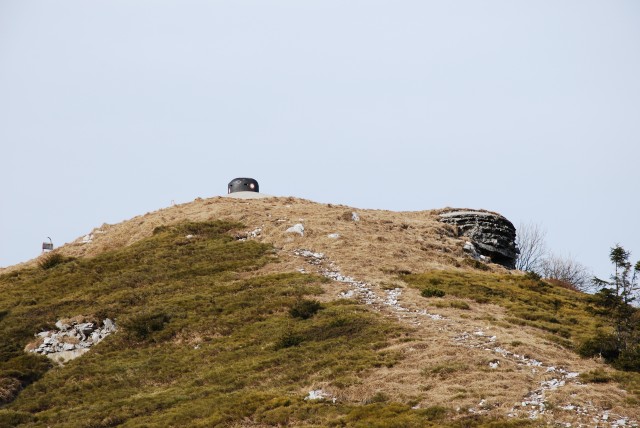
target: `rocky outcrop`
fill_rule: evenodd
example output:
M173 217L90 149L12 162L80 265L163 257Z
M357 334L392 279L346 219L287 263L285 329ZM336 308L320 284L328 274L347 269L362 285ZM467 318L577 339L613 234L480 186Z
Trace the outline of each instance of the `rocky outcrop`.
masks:
M512 223L504 217L498 214L483 211L463 210L451 210L439 214L439 218L443 222L457 226L458 235L469 238L471 245L465 245L465 251L476 257L489 258L491 262L499 264L510 269L514 269L518 251L515 241L516 237L516 230Z
M90 347L96 344L112 333L116 331L116 327L113 321L107 318L99 325L93 322L80 322L69 320L58 320L55 325L59 330L44 331L36 334L36 342L27 345L26 351L45 355L54 360L60 362L64 362L76 358L89 350Z

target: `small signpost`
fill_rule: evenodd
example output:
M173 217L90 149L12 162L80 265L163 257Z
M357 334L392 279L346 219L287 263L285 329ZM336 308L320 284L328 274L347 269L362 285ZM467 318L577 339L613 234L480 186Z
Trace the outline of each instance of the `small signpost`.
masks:
M46 241L42 243L42 252L44 253L48 251L52 251L53 249L53 245L52 241L50 237L46 237L49 239L49 242L46 242Z

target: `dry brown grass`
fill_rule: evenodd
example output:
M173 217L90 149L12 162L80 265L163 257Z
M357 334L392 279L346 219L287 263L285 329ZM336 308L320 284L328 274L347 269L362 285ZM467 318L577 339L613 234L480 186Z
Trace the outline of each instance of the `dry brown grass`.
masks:
M331 253L331 257L348 274L367 278L373 281L388 278L384 271L423 271L461 265L464 256L462 252L462 240L455 236L455 227L437 222L438 211L398 212L379 210L361 210L340 205L322 204L295 198L275 198L246 200L223 197L197 199L190 203L173 206L143 215L115 225L104 224L91 232L94 238L90 244L83 244L81 238L59 248L61 254L74 257L91 257L106 251L129 245L151 235L155 227L187 220L198 221L221 219L240 221L250 230L260 227L263 231L258 240L271 243L285 252L299 247L312 248L316 251ZM286 229L296 223L302 223L305 228L305 237L283 233ZM352 211L358 212L361 220L357 223L351 220ZM340 239L333 239L326 236L331 233L340 233Z

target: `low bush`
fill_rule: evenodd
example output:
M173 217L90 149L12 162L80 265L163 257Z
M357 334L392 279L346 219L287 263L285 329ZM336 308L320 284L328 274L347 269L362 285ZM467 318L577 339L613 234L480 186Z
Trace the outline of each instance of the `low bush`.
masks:
M321 309L322 309L322 305L318 301L314 300L308 300L304 299L296 301L289 311L290 315L295 318L306 319L310 318L314 315Z
M635 347L629 348L622 350L616 360L613 364L614 367L620 370L629 371L640 372L640 345L636 345Z
M446 407L438 406L431 406L421 410L420 413L429 421L438 421L444 419L448 412L448 410Z
M133 317L127 320L122 323L124 328L132 338L139 340L146 340L154 332L160 331L164 328L165 324L169 322L171 318L169 315L163 312L154 312L152 313L144 313Z
M298 346L304 341L304 337L298 334L288 331L287 331L278 338L275 345L275 350L278 350Z
M435 297L444 297L446 293L443 291L439 289L429 287L431 288L426 288L421 290L421 296L428 298Z
M617 341L615 336L607 334L597 334L599 335L584 340L578 347L576 352L583 357L590 357L599 356L610 362L618 358L620 353Z
M381 392L376 392L371 398L365 401L366 404L379 403L384 403L389 401L389 398L385 393Z
M525 279L536 281L539 281L543 278L539 274L533 271L526 271L525 275L524 276Z

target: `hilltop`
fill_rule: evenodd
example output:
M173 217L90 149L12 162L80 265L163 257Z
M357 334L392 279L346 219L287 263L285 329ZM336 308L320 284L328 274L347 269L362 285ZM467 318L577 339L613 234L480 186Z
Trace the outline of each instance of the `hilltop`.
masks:
M103 225L55 251L56 263L45 264L42 259L5 269L0 276L0 336L0 399L6 403L0 413L0 422L10 426L281 426L535 426L560 423L575 426L633 426L640 418L640 378L634 373L618 373L599 361L581 358L573 351L579 342L607 325L589 311L588 296L496 265L472 259L464 249L467 239L458 235L456 226L440 221L440 215L449 209L406 212L360 209L293 198L242 199L217 197L174 206L111 225ZM60 364L35 353L34 333L56 330L56 321L75 319L87 323L113 319L118 329L78 358Z

